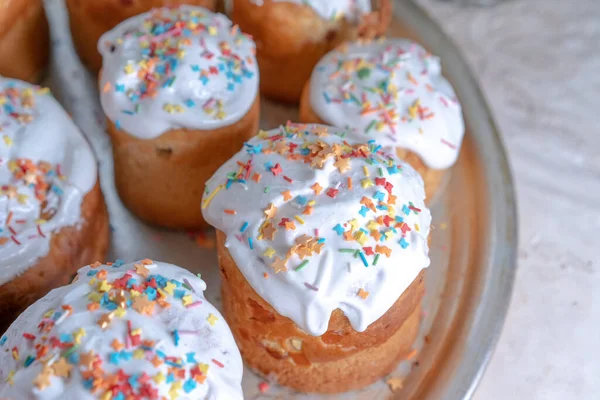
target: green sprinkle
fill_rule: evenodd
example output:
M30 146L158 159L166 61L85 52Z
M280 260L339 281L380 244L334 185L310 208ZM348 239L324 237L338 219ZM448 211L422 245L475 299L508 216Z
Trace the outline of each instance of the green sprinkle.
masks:
M383 175L383 170L380 166L378 169L379 173L379 176L383 176L384 174Z
M372 265L376 266L378 262L380 255L381 254L376 254L376 256L375 257Z
M357 250L353 249L344 248L342 249L337 250L342 253L353 253Z
M369 77L371 74L371 69L367 68L360 68L362 69L358 70L357 74L360 79L364 79Z
M63 357L67 358L80 347L76 344L67 350L63 356Z
M269 193L270 192L270 188L268 185L266 188L265 186L264 193Z
M305 268L305 267L309 262L309 260L304 260L296 269L295 267L295 271L300 271Z

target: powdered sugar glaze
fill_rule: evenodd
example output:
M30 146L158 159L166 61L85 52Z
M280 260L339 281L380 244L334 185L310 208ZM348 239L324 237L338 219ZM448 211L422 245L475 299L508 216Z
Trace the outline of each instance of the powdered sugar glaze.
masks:
M166 263L144 260L126 265L119 261L111 265L99 264L82 268L72 284L55 289L27 309L11 326L0 342L0 398L51 400L76 400L141 398L200 399L212 400L229 399L242 399L241 379L243 370L242 361L230 330L222 316L204 297L205 282L186 270Z
M383 151L377 142L366 143L341 130L320 125L288 125L277 130L262 132L246 144L245 148L222 166L208 182L202 206L205 219L227 236L226 246L241 272L256 292L282 315L291 319L304 331L317 336L326 332L331 314L336 309L342 310L355 330L363 331L389 309L423 269L429 265L427 241L431 219L430 211L424 205L423 179L410 167Z
M25 270L48 253L52 234L64 227L78 225L81 217L81 205L84 197L95 185L97 178L97 165L91 149L79 130L48 90L21 81L0 77L0 284L5 283Z
M416 153L429 168L440 169L449 168L456 161L464 133L464 124L460 105L451 86L441 74L441 65L439 59L414 42L402 39L388 39L365 43L359 42L346 44L328 53L316 66L310 79L310 101L312 110L325 122L335 126L353 128L366 140L375 139L385 146L404 148Z
M223 15L211 12L201 7L181 6L177 8L156 9L128 19L103 35L98 42L98 49L104 58L100 85L102 109L111 121L131 135L141 138L155 138L172 129L210 130L230 125L238 121L248 112L255 100L258 92L258 70L255 58L255 44Z
M283 2L292 3L309 6L320 16L325 19L331 19L335 20L341 18L345 18L356 23L360 18L361 16L371 11L371 0L272 0L275 2ZM260 3L262 0L258 0Z

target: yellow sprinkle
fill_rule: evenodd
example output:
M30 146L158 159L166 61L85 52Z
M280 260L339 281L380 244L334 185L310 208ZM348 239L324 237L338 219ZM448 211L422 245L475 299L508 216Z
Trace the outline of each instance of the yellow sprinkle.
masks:
M368 166L363 166L364 175L368 177L370 176L369 171L367 167Z
M275 254L275 250L273 248L269 247L270 248L267 248L263 254L265 256L271 258Z
M187 296L183 296L182 299L183 305L186 306L192 303L192 296L190 295L185 295Z
M308 202L308 205L313 206L316 202L316 200L312 200Z
M379 225L376 221L372 220L367 224L367 229L371 231L373 230L377 230L379 226Z
M258 134L257 136L262 139L266 138L267 136L268 138L268 134L267 131L261 129Z
M139 348L135 350L134 349L133 356L136 359L144 359L145 355L145 351L141 348Z
M355 232L354 237L355 240L363 247L368 239L367 235L362 231L358 230L360 231Z
M293 217L301 224L303 225L305 223L303 219L298 216Z
M123 318L126 314L126 310L124 308L120 307L118 307L115 311L115 316L119 318Z
M11 387L14 383L14 379L15 371L13 370L11 370L8 375L4 382L7 382Z
M363 179L361 182L361 184L363 188L367 188L372 186L375 184L369 179Z
M131 75L134 71L134 68L132 64L130 63L128 63L124 68L124 72L129 75L130 73Z
M208 317L207 316L207 320L211 326L214 326L215 324L219 319L218 317L211 313L210 313Z
M207 207L209 207L208 206L214 197L218 192L224 188L224 185L222 184L218 186L217 187L203 202L202 207L203 209Z
M350 227L351 225L351 230L353 231L357 229L358 227L358 221L356 219L352 219L354 220L349 221Z
M153 378L154 382L157 384L161 384L165 379L165 377L162 372L159 371Z
M419 224L415 223L414 225L415 229L417 232L420 231Z
M98 284L97 289L100 292L108 292L112 287L113 286L106 281L107 280L103 280Z
M134 298L139 296L142 294L139 291L135 290L130 290L130 294L131 298Z
M77 344L81 344L81 341L82 337L86 335L86 331L82 328L78 328L73 334L74 342Z
M50 93L50 89L46 87L45 87L38 89L37 94L42 95L44 95Z
M102 395L101 399L104 400L110 400L112 397L112 393L111 391L107 391Z
M19 194L18 197L18 202L21 204L26 204L26 202L29 197L28 195L23 194Z
M207 374L209 369L209 365L208 364L200 363L198 365L201 372L206 375Z
M173 295L173 291L176 287L176 285L169 281L165 286L163 289L164 289L164 291L170 295Z
M211 36L215 36L217 34L217 30L216 27L212 26L209 26L208 31Z
M100 301L102 297L98 292L93 292L89 294L88 297L89 300L96 303L100 302Z
M11 146L13 143L12 139L9 136L5 135L4 134L3 139L4 141L7 146Z
M134 336L136 336L141 335L142 331L142 329L140 328L136 328L131 331L131 335Z

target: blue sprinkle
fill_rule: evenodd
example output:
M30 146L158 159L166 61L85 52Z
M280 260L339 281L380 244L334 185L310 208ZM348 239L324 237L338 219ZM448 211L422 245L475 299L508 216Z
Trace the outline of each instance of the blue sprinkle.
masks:
M195 363L197 362L195 358L195 352L191 352L186 354L186 359L188 363L196 364Z
M79 353L75 352L72 352L69 356L68 360L71 364L75 365L79 365L80 360Z
M337 232L339 236L342 236L344 232L344 229L339 223L332 229Z
M129 351L122 350L120 353L120 358L123 360L128 361L132 359L133 353Z
M156 289L155 289L151 287L147 287L144 292L147 296L150 301L154 301L156 299L157 293Z
M166 356L166 354L160 350L156 350L156 354L161 358L165 358Z
M383 192L379 191L378 191L373 195L373 199L374 198L380 201L384 201L385 197L385 194Z
M119 92L125 92L125 85L123 84L116 84L115 87L116 91Z
M325 238L322 238L318 239L317 243L323 243L327 240Z
M253 249L253 239L250 237L248 237L248 242L250 249Z
M404 222L404 219L400 216L396 216L395 219L396 222L400 223Z
M115 125L118 130L122 129L121 128L121 125L120 120L117 119L115 122Z
M359 255L365 267L368 267L369 265L367 261L365 256L361 250L359 253Z
M125 395L121 392L117 392L119 393L114 397L111 399L116 400L126 400L126 399Z
M403 238L401 238L399 242L398 242L403 249L406 249L409 245L409 243L405 240L404 236Z
M202 85L207 85L208 81L209 83L209 78L203 75L199 77L200 81L204 84Z
M174 296L176 299L180 299L183 298L184 295L185 297L186 291L181 289L176 289L174 292Z
M112 311L112 310L116 310L118 307L116 303L112 302L108 302L105 306L105 308Z
M24 366L27 367L32 363L35 361L35 357L31 355L29 355L26 359L24 363Z
M170 373L167 375L166 382L168 384L173 383L175 379L174 374Z
M367 208L367 207L363 205L358 213L364 217L366 217L366 215L369 210L369 208Z
M405 215L409 215L410 211L410 209L405 205L403 205L402 210L402 211Z
M113 263L112 267L115 268L116 268L120 267L124 265L124 261L120 259L118 259Z
M399 171L398 167L395 165L393 166L387 167L387 170L390 175L397 174Z
M91 390L93 387L94 382L94 378L88 378L90 379L85 379L83 382L84 387L89 390Z
M382 210L388 210L388 206L382 205L384 204L380 204L376 206L377 209Z
M119 353L117 352L113 352L109 353L109 362L112 364L118 365L119 361Z
M180 338L180 336L177 330L174 330L173 333L173 338L175 346L178 346Z
M185 101L186 106L189 108L191 108L195 106L197 104L191 99L189 99Z
M200 67L198 65L194 64L195 65L191 65L191 67L192 71L197 72L201 71L200 70Z
M183 388L186 393L189 393L195 389L197 384L196 383L193 379L190 378L184 383Z
M95 276L98 272L98 270L92 269L88 271L86 275L89 276Z
M244 222L244 223L241 228L240 231L242 233L246 230L249 224L248 222Z
M135 374L133 374L129 377L128 382L131 386L133 389L137 389L138 385L138 376Z
M295 200L297 204L304 205L306 204L308 200L307 197L303 196L297 196Z

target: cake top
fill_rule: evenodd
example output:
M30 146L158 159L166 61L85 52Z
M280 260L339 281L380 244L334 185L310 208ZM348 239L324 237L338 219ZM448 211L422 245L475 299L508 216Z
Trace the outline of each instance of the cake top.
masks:
M73 283L56 289L31 306L14 322L0 341L0 398L23 399L79 399L242 399L241 383L243 368L240 354L225 320L204 297L205 282L182 268L169 264L143 260L128 264L118 261L112 264L96 264L80 269Z
M238 122L251 109L258 92L258 70L255 57L255 44L223 15L214 13L200 7L181 6L177 8L161 8L130 18L103 35L98 42L98 49L103 57L100 88L102 108L107 116L117 127L138 138L155 138L171 129L211 130Z
M428 240L431 216L424 204L423 180L410 166L401 163L374 141L360 142L342 130L321 125L290 124L275 130L261 133L245 144L244 149L223 165L207 183L202 205L204 218L227 236L226 246L238 267L254 290L280 314L291 319L303 330L316 336L326 333L331 313L337 309L343 311L356 331L363 331L390 308L423 269L429 265Z
M357 23L361 16L371 11L371 0L272 0L275 2L283 2L299 4L311 7L318 15L325 19L332 20L336 20L344 18ZM263 0L253 0L257 4L262 4Z
M382 145L404 148L416 153L429 168L446 169L456 161L464 133L464 125L460 106L450 85L442 76L440 61L414 42L402 39L390 39L371 42L356 42L342 46L328 53L315 67L310 82L310 100L313 111L325 122L338 127L352 127L366 140L375 139Z
M81 205L84 195L92 189L97 179L96 161L88 144L79 130L48 90L20 81L0 77L0 285L22 272L38 259L48 253L52 233L63 227L77 224L81 217Z

